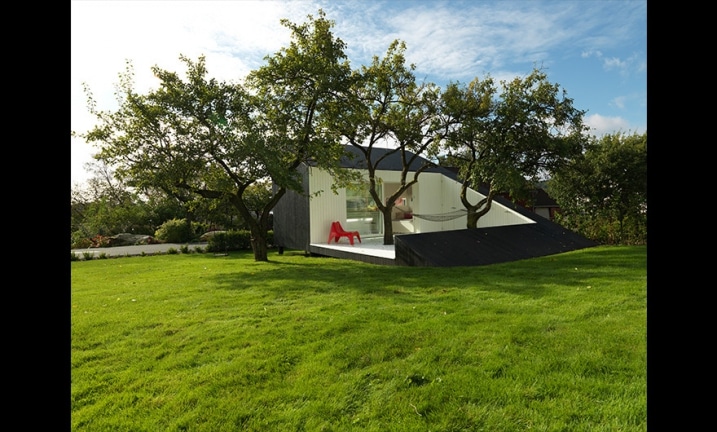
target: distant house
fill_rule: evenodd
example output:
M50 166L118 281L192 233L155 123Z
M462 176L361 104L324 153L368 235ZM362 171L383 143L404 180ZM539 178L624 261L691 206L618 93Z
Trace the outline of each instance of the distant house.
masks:
M560 212L560 208L556 201L551 197L548 194L544 189L537 187L531 191L531 198L529 201L523 200L510 200L529 210L554 222L556 215ZM510 199L510 197L506 195L503 197Z
M337 195L332 192L333 179L326 171L303 163L298 170L302 177L304 193L287 192L276 205L273 212L274 243L281 248L297 249L312 253L323 253L322 245L327 245L332 221L339 221L345 230L359 232L362 239L369 240L373 237L383 237L383 215L376 209L366 184L347 189L339 189ZM460 182L455 171L441 167L433 167L421 173L417 182L398 198L391 216L396 243L396 265L431 265L418 263L423 259L414 257L410 259L401 256L399 239L409 235L415 242L419 234L464 231L475 231L466 229L466 212L460 200ZM555 225L552 229L565 230L546 219L502 197L496 197L489 212L478 220L478 229L540 225L544 228L543 221ZM399 182L402 165L399 153L394 153L381 162L375 174L381 180L379 193L383 198L392 195L400 186ZM366 162L359 150L352 146L346 146L347 156L341 161L344 168L366 171ZM469 200L476 203L487 191L469 190ZM391 149L374 148L372 154L375 161ZM415 172L425 160L421 159L409 168Z

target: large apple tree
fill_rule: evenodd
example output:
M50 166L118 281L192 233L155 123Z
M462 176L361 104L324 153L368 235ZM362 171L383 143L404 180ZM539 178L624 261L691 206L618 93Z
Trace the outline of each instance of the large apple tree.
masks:
M72 133L99 147L96 158L114 167L118 175L134 187L189 192L204 199L229 200L249 225L255 261L267 261L269 217L271 211L287 190L302 191L296 168L302 163L310 162L341 176L338 162L343 152L339 139L325 126L327 105L336 108L349 82L351 70L344 52L345 44L331 33L333 25L320 9L317 19L309 14L307 23L298 25L285 20L280 22L292 31L291 44L265 59L267 64L250 73L243 84L208 79L204 56L195 62L183 56L179 57L187 66L186 79L156 66L151 69L159 81L159 88L140 95L133 88L133 75L130 63L118 86L119 109L110 112L98 110L88 88L89 110L97 119L97 125L86 133ZM252 186L267 180L274 182L277 191L258 209L248 203L254 198L248 194Z
M414 73L415 65L406 64L405 56L406 44L396 39L382 58L374 56L371 64L355 71L351 93L352 109L344 112L335 112L335 120L344 139L362 154L367 170L369 192L383 217L383 243L388 246L394 243L391 215L396 199L416 182L423 171L436 165L430 161L431 156L437 153L441 126L437 112L440 89L432 83L417 83ZM385 159L399 155L402 166L398 188L389 196L381 198L381 183L377 173ZM389 151L373 152L377 146L388 146Z
M536 69L524 78L517 77L508 82L502 81L500 91L490 77L483 80L476 78L467 85L451 83L443 94L443 113L452 118L444 144L448 152L447 162L458 167L462 183L460 198L467 211L467 229L476 228L479 219L491 209L492 201L497 194L507 193L518 197L528 184L543 178L558 170L573 158L582 153L586 140L583 118L584 112L575 108L572 99L567 97L558 84L550 83L545 73ZM472 203L467 193L469 188L476 189L487 184L488 192L485 197Z

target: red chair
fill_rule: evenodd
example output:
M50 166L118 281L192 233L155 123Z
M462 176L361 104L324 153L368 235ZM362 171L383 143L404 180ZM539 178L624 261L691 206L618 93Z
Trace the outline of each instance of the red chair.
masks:
M351 245L354 245L354 237L358 238L358 241L361 243L360 235L358 231L345 231L341 226L340 222L336 221L331 223L331 229L328 241L329 245L333 239L337 244L341 237L347 237Z

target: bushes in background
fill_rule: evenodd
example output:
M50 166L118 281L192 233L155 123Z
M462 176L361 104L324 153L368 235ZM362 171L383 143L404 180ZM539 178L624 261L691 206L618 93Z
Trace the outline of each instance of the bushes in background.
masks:
M196 232L201 229L200 224L194 223L190 223L185 219L178 219L174 218L164 222L156 231L154 237L162 242L171 243L184 243L189 242L197 238Z
M225 252L230 251L251 249L251 234L249 230L235 230L231 231L217 232L217 233L208 238L207 251L212 252ZM273 247L273 231L268 231L268 236L267 243L269 247Z

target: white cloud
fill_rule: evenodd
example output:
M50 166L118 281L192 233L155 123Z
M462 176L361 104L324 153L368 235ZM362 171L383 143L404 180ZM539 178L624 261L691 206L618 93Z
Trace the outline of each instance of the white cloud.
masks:
M314 2L248 1L102 1L72 1L71 9L71 129L80 132L88 131L94 124L94 118L87 112L86 99L82 86L87 83L100 110L111 110L116 108L114 89L119 74L125 72L125 62L130 61L135 75L134 86L137 91L144 92L156 87L158 82L151 72L153 66L182 73L186 68L179 59L180 53L195 61L204 54L210 77L235 82L261 63L264 56L275 53L290 40L290 30L280 25L281 18L287 18L295 22L303 22L309 13L315 14L318 8ZM82 167L92 160L91 155L97 150L80 139L71 138L71 184L85 182L89 175Z
M617 108L624 109L625 107L625 103L627 99L627 97L625 96L620 96L613 99L612 102L613 105L619 107Z
M589 133L598 137L608 133L624 132L625 133L643 133L647 130L644 125L632 125L625 119L621 117L608 117L597 114L593 114L584 118L584 122L590 129Z
M71 1L71 128L80 131L88 130L94 122L86 110L81 84L85 81L95 94L100 109L114 109L114 86L128 59L134 65L136 90L145 91L158 84L150 69L153 65L180 73L187 68L177 59L181 53L194 60L205 54L209 76L221 80L238 80L264 63L263 57L275 53L290 41L290 31L279 23L283 17L295 23L304 23L308 14L316 16L319 9L326 11L326 17L337 22L333 33L345 42L353 68L369 63L373 55L383 56L392 40L399 39L407 43L407 62L417 64L416 77L439 83L449 80L466 82L490 74L497 82L525 75L535 66L544 66L556 71L567 66L575 58L594 58L601 61L582 62L585 69L575 79L595 79L600 68L630 72L640 80L647 68L642 46L625 49L634 40L643 41L646 30L634 25L645 20L646 2L524 1L479 2L454 0L442 2L410 0L372 1L311 0L243 1ZM72 181L83 181L84 171L78 167L88 160L92 147L72 139ZM596 129L627 128L629 123L622 118L593 115L588 118ZM628 98L613 97L612 104L628 115ZM631 82L608 85L628 95ZM593 109L604 102L580 99L579 104ZM600 80L617 75L601 73ZM644 117L644 105L636 118ZM561 70L564 76L572 76L570 71Z
M369 60L372 55L383 55L389 44L396 39L405 41L407 45L407 62L416 64L418 75L428 72L439 79L468 80L476 76L510 67L516 64L527 65L524 73L535 64L551 62L551 51L562 45L571 46L580 39L579 35L596 25L585 18L580 18L581 24L575 24L575 5L568 3L537 2L528 6L526 2L418 2L396 1L389 5L403 5L374 14L377 4L388 5L380 2L356 2L354 8L343 3L334 9L342 14L342 19L337 22L337 30L345 40L350 41L349 50L356 56Z
M622 61L618 58L613 57L611 58L607 58L603 59L603 64L605 69L608 70L615 69L624 70L626 67L627 63L623 61Z
M589 58L595 56L593 57L601 58L603 54L602 53L601 51L597 50L586 50L581 53L581 57L584 58Z

